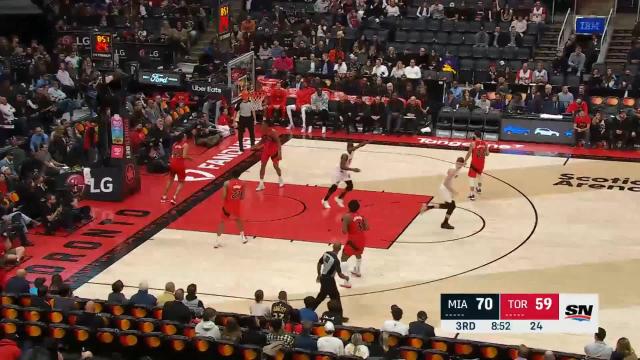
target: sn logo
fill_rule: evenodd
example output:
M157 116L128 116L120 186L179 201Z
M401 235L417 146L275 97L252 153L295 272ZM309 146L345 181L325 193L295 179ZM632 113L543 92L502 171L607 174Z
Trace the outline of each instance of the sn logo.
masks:
M590 321L593 311L594 305L577 305L571 304L573 305L567 305L565 311L565 319L569 319L579 321Z

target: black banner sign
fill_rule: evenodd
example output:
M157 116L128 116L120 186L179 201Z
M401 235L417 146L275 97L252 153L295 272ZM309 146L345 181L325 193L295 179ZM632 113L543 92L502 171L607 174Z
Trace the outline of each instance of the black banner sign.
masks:
M114 43L115 53L118 57L120 64L124 64L125 62L136 61L140 62L141 60L146 58L153 66L170 66L173 62L173 51L170 45L164 44L131 43L121 43Z
M224 99L228 102L230 102L231 96L231 89L227 85L223 84L213 84L203 81L196 81L190 83L189 90L194 94L203 97L207 97L211 96L218 100Z

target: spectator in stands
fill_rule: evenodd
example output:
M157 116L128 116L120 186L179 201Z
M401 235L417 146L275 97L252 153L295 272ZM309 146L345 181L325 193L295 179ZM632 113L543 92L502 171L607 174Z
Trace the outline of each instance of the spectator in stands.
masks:
M529 348L526 345L522 344L518 346L518 348L516 360L527 360L530 352Z
M33 286L31 286L29 290L29 294L33 295L37 295L37 289L41 286L45 286L46 280L44 277L39 277L34 280Z
M493 35L492 40L492 46L502 48L508 46L511 40L510 38L510 34L506 32L502 32L500 26L496 26L496 27L492 35Z
M584 348L584 352L588 359L594 359L605 360L610 359L613 349L604 342L606 335L606 329L599 327L597 332L594 335L594 342L586 345Z
M601 74L600 73L598 68L593 68L591 73L591 77L589 79L588 83L589 89L598 89L604 87L604 82Z
M516 19L511 22L511 27L515 29L520 35L524 36L525 33L527 29L527 21L521 16L517 16Z
M491 102L492 101L488 100L487 94L486 92L482 92L480 96L480 99L476 100L475 106L481 109L483 112L488 113L491 108Z
M391 133L398 132L403 126L404 120L403 116L404 110L404 105L403 101L399 98L397 93L393 93L390 98L387 104L386 119L386 133Z
M116 280L112 285L112 292L108 295L107 302L112 303L114 303L124 305L128 303L128 301L125 296L122 292L124 285L122 281L120 280Z
M528 68L528 63L524 62L521 67L516 74L516 84L524 85L528 85L532 82L533 78L533 72L532 70Z
M588 113L588 106L586 102L580 97L577 97L575 100L568 105L565 111L565 113L571 114L575 114L580 110L585 111L583 112Z
M56 78L60 83L62 85L62 89L69 98L75 98L77 93L76 86L68 70L67 71L67 66L64 62L60 62Z
M304 297L304 307L299 309L299 317L301 322L305 321L310 322L318 322L318 317L313 308L315 302L315 298L311 296Z
M203 313L202 321L197 324L195 328L196 335L201 336L206 336L214 338L216 340L221 340L221 335L220 331L218 327L215 323L216 311L212 308L206 308Z
M611 123L610 130L610 139L609 143L611 148L616 149L620 149L625 148L630 137L631 130L632 126L631 121L627 118L627 114L625 110L620 110L618 114Z
M369 350L367 346L364 342L360 333L355 333L351 335L350 343L345 346L344 353L347 356L354 356L358 357L362 359L367 359L369 356Z
M26 279L26 270L22 269L18 269L13 277L9 278L4 287L3 288L4 292L10 294L26 294L30 293L29 288L29 283Z
M426 18L430 17L430 6L429 6L427 1L423 1L422 5L419 8L418 6L417 12L416 14L419 19Z
M569 90L568 86L563 86L561 91L558 95L558 99L561 106L561 112L565 112L570 103L574 102L574 96Z
M296 336L294 341L293 348L299 349L303 349L305 350L314 352L318 350L317 344L317 340L311 335L311 331L313 326L313 323L309 321L302 321L302 332Z
M545 70L544 65L542 62L538 62L536 66L537 66L535 70L533 72L533 79L532 79L535 84L547 84L548 82L548 73L546 69Z
M507 22L511 23L513 19L513 10L508 3L506 3L500 12L500 22Z
M19 360L21 356L22 352L20 348L17 343L17 336L14 334L8 334L4 333L2 338L0 341L0 358L4 360Z
M139 285L139 289L137 293L133 295L130 299L129 304L134 305L141 305L154 306L158 303L156 297L148 293L149 287L148 283L146 281L142 281Z
M489 45L490 40L489 35L485 30L484 26L481 26L479 32L474 35L475 41L474 47L488 47Z
M389 17L399 17L400 15L400 9L398 5L396 4L395 0L389 0L385 9L386 16Z
M284 75L285 75L292 71L294 67L293 66L293 59L287 56L288 55L284 52L283 52L280 57L274 58L273 65L272 63L273 68L277 70L279 74Z
M288 303L286 291L280 291L278 295L278 301L272 304L271 309L271 313L272 317L280 319L285 323L289 322L293 314L294 310L292 306Z
M256 21L252 19L251 15L247 15L247 17L241 22L240 27L240 31L241 31L249 36L249 38L252 38L255 33L256 29Z
M574 132L576 144L578 146L585 146L589 141L590 127L591 123L591 119L588 114L584 110L580 109L575 117L574 122Z
M342 77L346 76L348 72L348 67L346 62L342 59L337 59L337 63L335 64L334 69L335 73Z
M38 288L38 290L37 295L31 295L31 307L42 309L51 310L51 306L48 301L47 298L47 293L48 289L46 286L42 286Z
M409 131L414 134L417 132L417 126L419 122L423 117L423 112L415 96L411 96L407 102L406 106L404 107L403 118L403 126L404 130Z
M0 96L0 114L4 123L8 125L13 124L16 118L15 116L16 110L10 103L9 105L7 98L5 97Z
M373 73L377 76L381 78L385 78L389 76L389 72L387 68L383 63L381 58L377 58L375 64L373 68Z
M630 342L628 338L623 337L618 339L615 350L611 356L611 360L637 360L638 358L634 350L631 346Z
M284 332L282 328L283 326L282 320L278 319L271 319L269 322L269 332L266 337L269 344L273 344L277 342L281 342L287 349L291 348L294 342L294 337Z
M177 289L174 295L176 300L165 302L163 307L162 316L163 320L175 321L184 324L188 323L191 321L193 313L189 308L184 302L184 289Z
M303 114L303 123L307 124L305 117L310 115L313 116L319 116L320 120L322 124L322 134L326 134L326 127L328 120L329 113L328 112L328 108L329 98L327 94L322 91L323 88L317 87L315 93L311 97L310 105L307 109L305 114ZM308 129L308 133L311 133L313 127L310 125Z
M49 142L49 136L43 131L42 127L36 127L32 136L31 135L30 146L31 151L35 153L36 152L41 148L41 145L50 143Z
M61 228L68 232L73 228L73 220L70 213L65 209L61 203L59 203L56 196L52 194L48 194L46 197L46 201L43 207L44 220L43 223L45 227L45 235L51 235L55 234L55 231Z
M329 300L327 304L328 311L323 312L320 318L320 322L331 322L332 324L340 326L343 325L343 319L341 305L339 301L335 300Z
M475 99L471 97L470 92L469 90L464 90L463 93L461 100L459 102L459 107L468 108L471 112L475 106Z
M261 43L259 46L259 48L257 54L259 59L262 60L266 60L271 58L271 49L268 48L266 43Z
M408 334L412 335L416 335L420 336L425 339L428 339L435 336L434 327L426 322L428 318L426 311L419 311L417 314L417 320L410 323L409 326Z
M398 333L402 335L407 335L409 331L409 326L405 324L400 321L403 315L403 310L396 305L392 305L391 310L392 320L386 320L381 328L381 331L386 332L394 332Z
M396 66L393 67L391 71L390 77L391 77L398 80L405 76L404 70L404 66L402 62L403 61L397 61Z
M341 356L345 354L344 350L344 346L342 342L339 338L333 336L335 329L334 324L329 321L324 324L325 335L318 339L317 344L318 351L327 352L332 353L338 356Z
M48 290L50 295L58 295L60 291L65 284L60 274L54 274L51 279L51 283Z
M65 284L61 288L58 295L52 297L52 308L55 310L59 310L66 313L75 309L75 300L71 297L72 295L71 289L69 285Z
M166 302L175 300L175 284L172 282L167 282L165 285L165 289L162 294L160 294L157 298L157 305L159 306L163 306Z
M430 16L434 19L436 20L445 18L445 11L444 6L441 2L441 0L436 0L431 6L429 10Z
M546 11L545 7L542 6L541 1L539 1L539 0L535 2L534 6L531 10L530 16L529 17L530 21L534 22L535 23L542 24L545 22L546 18Z
M260 289L255 291L254 298L255 302L250 305L250 314L254 316L260 316L269 317L271 309L269 305L268 305L263 302L264 298L264 292Z
M257 317L251 316L248 320L247 331L243 332L241 342L242 344L251 345L262 347L266 345L267 341L266 336L260 327L259 321Z
M276 40L274 40L270 49L271 54L271 58L274 59L281 58L285 52L282 46L280 46L279 42Z
M420 67L416 65L416 60L414 59L410 59L408 67L404 68L404 73L407 79L414 81L418 80L422 78L422 75Z
M510 28L509 39L507 46L512 47L522 47L523 35L519 32L517 31L515 26L512 25Z
M502 111L506 111L507 107L507 104L503 96L500 92L496 92L494 100L491 101L491 108L495 110Z
M314 4L314 11L318 13L327 13L329 9L330 3L330 1L328 0L316 0Z
M187 288L187 293L183 301L183 302L196 317L201 317L204 310L204 306L202 302L197 297L197 288L196 284L190 284Z
M568 66L567 72L575 72L579 77L584 71L586 59L585 55L583 54L580 46L576 46L575 50L569 57L567 62Z

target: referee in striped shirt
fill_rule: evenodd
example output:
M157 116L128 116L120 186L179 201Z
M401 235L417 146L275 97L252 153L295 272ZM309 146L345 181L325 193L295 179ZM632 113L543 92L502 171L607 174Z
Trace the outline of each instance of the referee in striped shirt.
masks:
M312 310L315 310L324 300L328 295L331 300L335 300L340 306L340 312L342 316L342 307L340 299L340 294L335 279L335 274L337 273L339 277L345 280L349 281L349 276L343 274L341 270L338 254L341 249L341 243L334 243L331 251L326 251L317 263L317 280L320 284L320 290L315 300L315 304ZM347 322L347 318L343 317L343 321Z

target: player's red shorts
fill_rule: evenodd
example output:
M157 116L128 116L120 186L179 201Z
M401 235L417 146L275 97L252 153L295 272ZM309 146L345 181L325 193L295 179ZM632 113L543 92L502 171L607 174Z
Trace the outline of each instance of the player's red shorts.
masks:
M179 182L183 182L185 180L186 176L186 168L183 159L174 159L170 161L169 167L169 171L171 176L177 176Z
M482 175L484 166L484 164L477 164L471 163L471 166L469 167L468 176L472 178L474 178L480 175Z
M343 255L347 256L348 257L356 255L362 255L364 251L365 246L365 242L364 239L350 239L350 240L359 250L354 249L354 248L347 243L343 248Z
M265 147L262 152L261 155L261 162L264 163L268 162L269 159L271 159L273 163L277 164L279 161L277 158L278 151L277 148L273 149L268 149Z
M236 219L241 218L241 213L240 208L239 206L235 206L231 204L224 204L222 208L222 213L225 218L231 218Z

